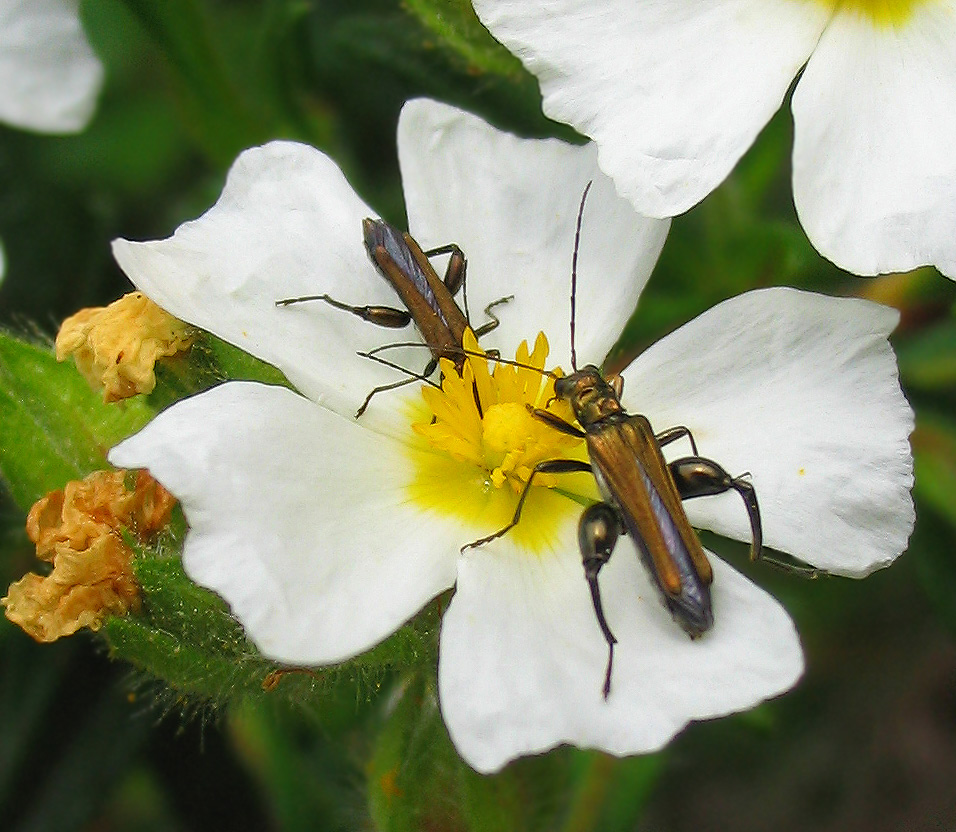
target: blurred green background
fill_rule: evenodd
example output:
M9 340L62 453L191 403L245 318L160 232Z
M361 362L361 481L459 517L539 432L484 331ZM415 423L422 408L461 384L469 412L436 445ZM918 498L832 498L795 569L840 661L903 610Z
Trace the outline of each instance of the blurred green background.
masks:
M394 661L314 677L282 678L273 690L262 689L268 663L249 663L246 676L216 690L172 672L170 685L108 655L139 638L119 624L94 637L86 632L52 645L37 645L5 619L0 619L0 812L6 830L397 830L548 829L573 830L956 830L956 414L956 286L931 269L877 279L849 277L815 254L795 219L789 183L790 115L784 107L727 181L701 205L675 220L660 263L619 346L618 362L720 300L752 287L783 284L881 300L903 311L895 338L904 389L917 412L917 526L908 552L894 566L858 583L834 578L807 582L747 563L744 548L709 536L704 541L780 598L796 620L807 652L807 675L794 691L747 714L691 726L661 754L625 760L569 749L514 764L499 775L482 779L457 760L433 706L435 609L401 637L411 674ZM245 147L278 137L307 141L335 157L360 195L393 223L405 223L395 149L395 124L403 101L422 94L459 105L521 135L576 137L542 117L536 82L486 35L460 0L263 0L91 0L81 5L86 32L107 69L106 85L91 127L76 137L45 137L0 127L0 233L8 269L0 288L0 327L45 351L61 320L81 307L108 303L130 288L109 254L111 238L163 238L214 203L231 160ZM37 565L23 526L30 490L12 482L0 489L0 579L5 585ZM225 613L216 610L217 639L239 642Z

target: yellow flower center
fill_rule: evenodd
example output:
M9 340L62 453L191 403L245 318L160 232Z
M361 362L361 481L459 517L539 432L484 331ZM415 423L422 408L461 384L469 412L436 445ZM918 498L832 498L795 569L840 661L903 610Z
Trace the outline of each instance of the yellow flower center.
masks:
M817 0L835 12L851 12L870 20L879 27L890 27L899 26L907 22L916 8L929 0Z
M540 332L530 354L526 341L517 350L516 366L486 359L470 330L462 341L469 354L459 375L451 361L441 360L442 388L423 387L422 394L426 407L411 428L423 440L413 444L414 477L410 487L412 498L426 511L442 513L460 520L467 531L461 543L496 532L511 521L520 496L538 463L556 459L588 460L584 440L569 435L533 415L532 410L544 410L569 423L574 418L569 406L554 397L554 379L543 373L549 349L546 337ZM562 474L536 474L518 525L506 534L525 548L538 551L552 544L558 525L597 497L596 485L590 473Z

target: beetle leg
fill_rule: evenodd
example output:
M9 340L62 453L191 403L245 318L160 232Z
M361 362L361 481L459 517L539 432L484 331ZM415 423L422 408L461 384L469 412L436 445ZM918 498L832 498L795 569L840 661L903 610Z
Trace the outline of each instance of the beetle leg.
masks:
M689 428L682 426L675 426L655 435L658 444L662 447L685 436L688 438L694 458L698 456L698 452L695 440Z
M354 418L358 419L362 416L368 407L373 397L378 393L399 388L408 384L423 380L428 380L437 367L437 360L431 359L420 375L411 373L409 378L376 387L371 390L357 411ZM392 366L398 369L404 369L387 361L387 366ZM373 360L378 360L376 356L372 356Z
M734 489L741 495L748 512L752 534L752 540L750 557L752 561L762 558L762 525L756 494L752 484L743 476L734 478L716 462L699 456L680 458L670 463L668 467L682 500L719 494Z
M552 427L568 435L578 438L584 438L587 434L575 426L548 411L533 408L529 405L527 406L533 417L547 423Z
M592 468L589 463L578 460L562 459L546 460L537 464L532 471L520 495L512 521L495 533L478 539L462 546L460 551L480 546L504 535L518 524L523 507L536 475L544 473L562 473L591 472Z
M467 290L465 286L467 266L467 261L461 248L455 242L423 251L424 255L428 258L444 254L450 254L443 282L453 298L463 288L463 303L465 320L470 322L470 315L468 307ZM475 337L480 337L477 332Z
M406 326L412 321L412 316L408 311L386 306L354 306L338 301L326 294L295 297L275 301L275 306L287 306L298 303L319 300L323 301L338 309L349 312L366 321L381 326L391 328L401 328Z
M781 571L806 579L813 580L822 576L829 576L832 574L826 570L814 567L782 560L770 555L763 554L759 560Z
M617 642L607 623L603 609L598 582L598 574L603 565L608 562L621 531L621 523L617 512L608 503L594 503L583 512L579 522L578 538L586 579L589 585L594 610L600 627L607 643L609 651L604 683L602 690L604 698L608 698L610 690L614 646Z
M459 290L463 290L463 301L465 316L470 322L470 316L468 310L466 282L467 261L461 248L455 242L423 251L428 258L445 254L450 254L443 281L453 298ZM494 330L500 323L499 319L490 310L514 299L514 294L497 299L485 307L484 313L490 320L473 330L475 335L478 339Z
M751 561L760 560L775 568L804 578L811 579L831 574L826 570L782 560L774 556L762 553L762 528L759 508L754 488L747 478L748 474L732 477L716 462L700 457L686 457L670 463L669 468L682 499L719 494L729 490L736 490L743 499L749 515L752 533Z
M514 299L514 295L510 295L498 299L488 304L484 309L484 313L490 320L474 330L475 335L480 338L494 330L500 323L498 317L490 311L498 306L508 302Z
M458 244L451 243L423 251L424 255L429 258L445 254L450 254L443 281L452 296L455 296L464 283L467 269L467 262L464 253Z

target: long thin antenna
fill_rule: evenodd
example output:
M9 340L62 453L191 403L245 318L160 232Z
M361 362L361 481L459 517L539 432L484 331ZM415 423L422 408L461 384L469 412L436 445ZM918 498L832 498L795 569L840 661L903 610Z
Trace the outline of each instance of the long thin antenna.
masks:
M542 369L516 361L502 358L497 355L470 350L460 347L447 346L442 348L442 353L456 354L479 357L494 362L531 370L549 378L559 378L554 372ZM379 353L398 348L431 348L427 344L420 342L396 342L379 346L370 350L356 352L358 356L375 360ZM407 373L412 374L409 370L402 370Z
M585 202L593 181L589 181L586 186L582 195L577 216L572 263L572 272L570 306L571 306L570 325L571 357L572 370L577 371L575 340L576 304L577 264L583 215Z

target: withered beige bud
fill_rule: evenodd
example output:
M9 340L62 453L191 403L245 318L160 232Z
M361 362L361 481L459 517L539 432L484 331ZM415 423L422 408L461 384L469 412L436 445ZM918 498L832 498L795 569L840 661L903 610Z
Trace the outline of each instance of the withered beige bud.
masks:
M154 367L157 360L186 350L195 338L188 325L171 316L141 293L135 292L126 295L108 306L83 309L63 322L56 340L56 357L60 362L72 355L80 372L96 390L102 387L106 403L153 391L156 382Z
M44 497L33 506L27 518L27 534L36 545L38 557L53 563L52 571L45 578L32 572L10 586L7 596L1 599L7 617L38 641L50 642L84 627L98 629L107 615L120 615L139 606L139 588L132 570L133 551L124 542L121 532L125 529L144 542L167 524L176 499L146 472L136 473L99 471ZM127 487L127 479L135 480L132 489Z

